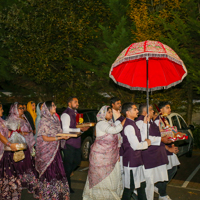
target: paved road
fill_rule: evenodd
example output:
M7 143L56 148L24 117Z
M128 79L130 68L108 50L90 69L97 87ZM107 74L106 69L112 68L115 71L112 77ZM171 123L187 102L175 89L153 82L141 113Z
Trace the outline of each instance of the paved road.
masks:
M189 158L183 156L179 158L181 164L176 175L175 176L169 184L167 188L167 192L170 197L174 200L200 200L200 152L195 151L193 157ZM71 195L71 200L81 200L82 198L82 194L87 176L88 170L88 162L82 162L80 168L77 169L72 177L72 188L74 189L75 193ZM25 189L22 194L22 200L34 200L34 199L31 194L28 194ZM155 196L154 200L158 200L158 196L156 193Z
M200 152L195 151L193 157L189 158L183 156L179 158L181 165L180 165L177 173L168 186L168 193L170 197L174 200L200 200Z

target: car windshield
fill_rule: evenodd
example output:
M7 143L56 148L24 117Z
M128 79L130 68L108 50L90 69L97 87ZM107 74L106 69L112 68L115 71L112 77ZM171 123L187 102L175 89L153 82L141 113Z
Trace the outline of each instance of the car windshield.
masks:
M179 116L178 117L181 125L181 129L188 129L187 125L183 119Z
M172 119L172 126L176 126L178 130L179 128L180 130L180 126L178 120L176 116L172 116L171 121Z
M88 117L86 112L85 114L84 112L83 117L84 122L90 122L89 118Z
M96 122L97 121L96 118L96 113L94 112L88 112L87 114L90 120L90 122Z

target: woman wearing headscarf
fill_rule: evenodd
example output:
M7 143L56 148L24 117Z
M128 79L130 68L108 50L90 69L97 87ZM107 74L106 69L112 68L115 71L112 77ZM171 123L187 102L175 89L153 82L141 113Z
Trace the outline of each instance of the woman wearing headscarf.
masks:
M41 119L41 111L43 104L42 102L41 102L37 104L36 111L37 115L35 123L35 126L36 132L34 136L35 140L36 143L35 144L36 147L37 140L37 136L39 123Z
M43 105L41 112L41 119L39 125L37 138L36 155L36 168L39 173L40 199L50 199L57 200L61 199L70 200L70 193L68 183L65 172L60 152L60 142L59 140L63 139L67 139L70 137L56 137L57 133L62 133L61 125L58 119L55 115L56 111L56 107L53 101L46 101Z
M34 196L37 197L37 195L38 191L36 186L37 180L37 176L38 176L37 172L34 167L34 158L31 156L35 154L34 150L34 146L35 142L32 129L27 119L24 115L23 108L22 104L15 102L11 107L10 109L9 116L6 123L9 128L11 124L15 124L16 130L12 131L16 131L22 135L23 135L26 141L27 145L27 149L23 151L25 155L24 159L18 162L14 162L14 165L17 171L17 173L20 178L21 183L23 188L27 188L30 193L34 193Z
M97 119L98 123L96 125L96 137L95 141L91 147L89 159L90 162L89 167L88 175L86 183L83 194L83 200L95 200L99 199L110 200L120 200L122 195L123 189L121 175L121 171L119 159L119 146L118 133L122 131L125 119L117 125L114 124L112 120L112 111L111 107L107 106L103 106L100 110L97 115Z
M21 192L22 188L21 187L21 183L19 178L17 175L15 167L13 163L14 163L13 158L13 152L17 150L16 145L15 143L11 144L8 140L8 138L10 134L9 130L7 129L5 121L1 118L3 114L3 108L1 102L0 104L0 199L2 200L11 199L15 199L17 200L21 198ZM4 151L4 146L8 146L10 147L12 151Z
M24 113L26 117L30 124L34 134L35 134L35 124L37 115L35 111L35 106L36 108L35 102L31 101L29 101L27 105L27 109Z

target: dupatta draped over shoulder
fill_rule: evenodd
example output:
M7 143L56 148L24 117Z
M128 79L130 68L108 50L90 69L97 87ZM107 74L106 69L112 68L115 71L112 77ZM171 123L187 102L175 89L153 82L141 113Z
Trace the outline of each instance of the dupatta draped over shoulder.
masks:
M8 134L9 130L7 128L5 124L5 122L0 116L0 134L6 138L7 140L8 138ZM0 140L0 161L3 156L4 150L4 145Z
M41 119L39 123L37 139L36 154L36 169L39 173L39 177L41 177L46 170L49 165L51 164L54 159L56 154L59 149L59 141L54 141L50 142L44 141L42 136L57 137L55 136L59 133L62 133L62 131L60 123L58 119L55 115L51 115L45 103L44 102L41 112Z
M95 141L92 145L91 148L89 161L90 161L89 169L88 174L89 184L89 188L93 187L99 183L108 176L110 175L110 174L113 170L117 161L118 161L119 157L118 139L118 135L116 134L110 134L106 133L105 135L98 137L96 137ZM97 115L97 121L106 121L106 119L105 118L108 106L103 106L100 110ZM112 120L106 122L112 126L115 126Z
M35 143L34 137L33 135L33 131L30 124L25 116L26 115L22 115L22 119L19 115L18 110L18 102L16 102L11 106L8 119L6 120L6 124L8 128L14 131L19 129L23 132L27 132L29 133L28 135L24 135L24 137L31 153L32 155L33 151L33 147Z

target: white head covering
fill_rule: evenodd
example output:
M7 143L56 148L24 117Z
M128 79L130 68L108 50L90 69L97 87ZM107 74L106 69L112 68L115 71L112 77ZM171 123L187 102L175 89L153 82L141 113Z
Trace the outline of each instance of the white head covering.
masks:
M105 117L106 117L106 115L108 107L109 107L111 106L106 106L106 105L102 107L97 114L97 117L96 115L98 123L100 121L107 121ZM112 119L111 119L107 122L112 125L114 124Z

